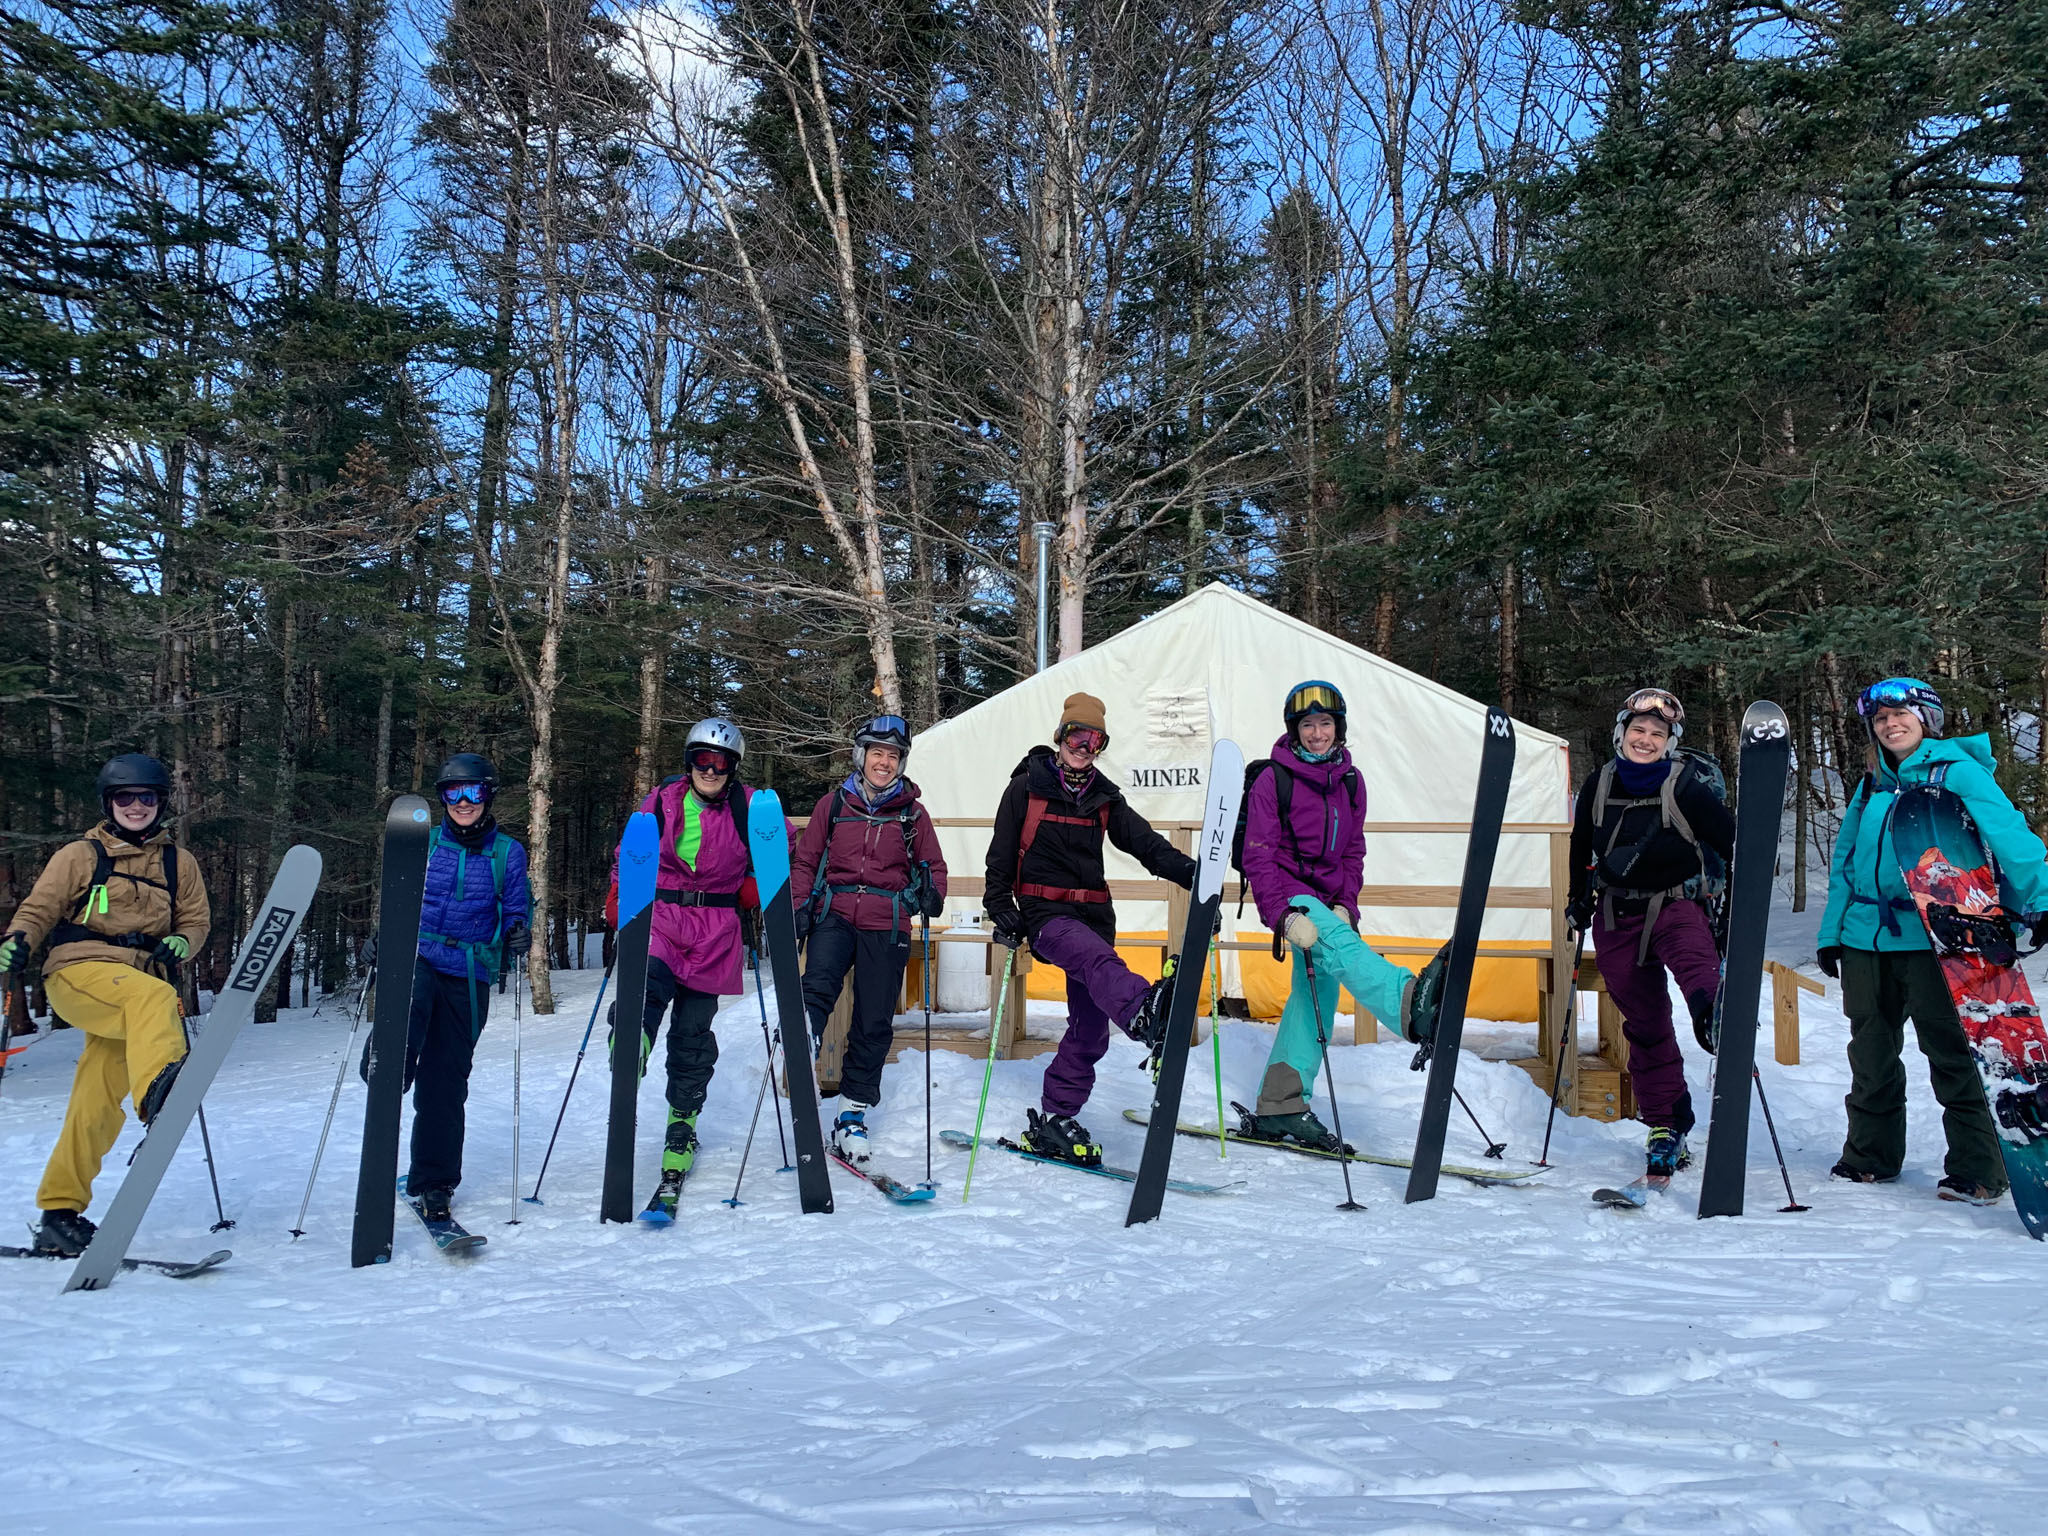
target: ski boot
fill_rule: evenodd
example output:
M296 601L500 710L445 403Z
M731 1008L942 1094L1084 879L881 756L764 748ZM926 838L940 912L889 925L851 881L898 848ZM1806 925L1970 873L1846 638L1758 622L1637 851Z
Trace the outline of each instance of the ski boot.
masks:
M1944 1177L1938 1182L1936 1194L1942 1200L1981 1206L1995 1205L2003 1199L2004 1191L1993 1191L1987 1186L1951 1177Z
M1090 1140L1087 1130L1073 1117L1027 1109L1027 1128L1018 1141L1024 1150L1037 1156L1074 1163L1084 1167L1101 1167L1103 1150Z
M178 1077L183 1062L182 1058L164 1066L135 1102L137 1114L145 1128L151 1126L167 1100Z
M1886 1176L1855 1168L1839 1160L1830 1170L1830 1179L1861 1184L1879 1184L1896 1182L1898 1174Z
M1646 1144L1646 1176L1668 1178L1690 1165L1691 1156L1683 1133L1669 1127L1651 1127Z
M1251 1115L1245 1123L1250 1134L1243 1139L1277 1142L1292 1141L1307 1149L1334 1154L1351 1154L1354 1149L1340 1141L1336 1135L1322 1124L1309 1108L1299 1112L1274 1115Z
M41 1226L35 1231L32 1247L37 1254L74 1258L82 1254L96 1233L96 1226L78 1211L66 1208L43 1210Z
M1161 979L1152 984L1144 996L1137 1012L1125 1028L1130 1037L1148 1048L1147 1071L1153 1071L1162 1054L1172 1005L1176 960L1169 958Z
M1428 962L1413 981L1404 986L1401 1001L1400 1032L1405 1039L1424 1048L1418 1054L1418 1065L1427 1059L1436 1034L1437 1017L1441 1004L1450 946L1447 942Z
M864 1119L865 1111L873 1106L850 1103L836 1118L831 1131L831 1149L836 1156L857 1168L867 1168L871 1158L868 1133Z

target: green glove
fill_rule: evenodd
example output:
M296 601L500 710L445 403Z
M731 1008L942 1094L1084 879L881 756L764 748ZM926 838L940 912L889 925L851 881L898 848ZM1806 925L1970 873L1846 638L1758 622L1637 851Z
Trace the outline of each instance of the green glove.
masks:
M17 930L9 933L0 942L0 971L15 971L24 968L31 952L31 946L25 933Z
M162 941L161 947L168 950L181 963L189 957L191 947L188 940L181 935L173 934Z

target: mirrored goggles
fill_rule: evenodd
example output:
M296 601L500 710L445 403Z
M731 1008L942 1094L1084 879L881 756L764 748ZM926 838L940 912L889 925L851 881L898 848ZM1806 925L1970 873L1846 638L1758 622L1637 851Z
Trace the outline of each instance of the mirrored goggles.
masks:
M691 771L708 773L718 776L729 776L732 770L731 761L726 754L715 749L698 749L688 754L687 763Z
M1310 712L1321 711L1335 716L1344 713L1344 703L1337 690L1326 684L1317 683L1302 686L1289 695L1284 712L1297 718Z
M1918 679L1906 677L1894 677L1877 682L1864 689L1857 701L1857 714L1867 721L1880 708L1907 708L1919 706L1940 707L1940 700L1931 687Z
M140 807L147 808L156 808L161 802L161 796L158 791L151 789L139 789L137 790L116 790L111 793L110 798L113 805L120 808Z
M1088 726L1070 726L1061 734L1062 743L1092 754L1099 753L1105 749L1108 739L1107 734Z
M441 797L445 805L452 806L463 803L479 805L485 804L489 797L486 787L480 783L448 784L441 789Z
M1622 714L1629 716L1649 714L1662 719L1670 724L1676 724L1684 720L1684 710L1678 699L1666 690L1645 687L1630 695L1622 707Z

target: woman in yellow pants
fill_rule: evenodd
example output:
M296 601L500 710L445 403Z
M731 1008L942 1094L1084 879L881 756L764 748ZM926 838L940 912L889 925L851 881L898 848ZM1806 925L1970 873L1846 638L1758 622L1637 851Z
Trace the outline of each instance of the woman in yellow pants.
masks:
M162 763L139 753L112 758L98 776L105 821L53 855L0 943L0 969L19 970L46 940L43 981L55 1012L85 1035L64 1123L37 1193L42 1216L35 1249L71 1257L83 1251L96 1229L84 1216L94 1180L123 1123L122 1100L131 1096L145 1126L165 1102L186 1052L178 992L169 977L207 938L211 916L201 871L192 854L175 846L164 818L171 783Z

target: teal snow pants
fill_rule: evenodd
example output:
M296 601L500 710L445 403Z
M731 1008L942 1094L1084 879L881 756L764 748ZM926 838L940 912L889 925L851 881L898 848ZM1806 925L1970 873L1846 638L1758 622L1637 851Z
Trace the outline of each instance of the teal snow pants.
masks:
M1313 951L1315 981L1312 1005L1307 959L1298 949L1292 957L1292 982L1259 1094L1256 1111L1260 1116L1299 1113L1307 1108L1322 1061L1322 1039L1327 1039L1333 1026L1340 988L1348 989L1387 1028L1400 1032L1404 989L1414 980L1414 974L1376 954L1350 927L1344 917L1311 896L1292 897L1290 904L1306 909L1321 935Z

